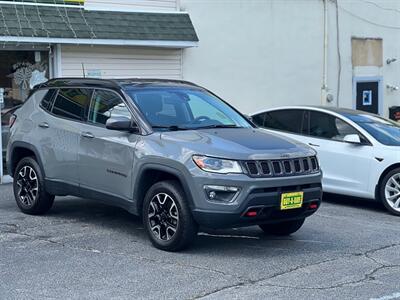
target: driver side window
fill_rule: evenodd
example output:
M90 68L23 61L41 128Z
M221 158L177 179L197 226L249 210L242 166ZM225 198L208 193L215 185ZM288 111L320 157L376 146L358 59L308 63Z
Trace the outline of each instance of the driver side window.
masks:
M354 134L358 135L362 138L359 134L357 130L349 124L340 119L328 114L320 112L314 111L310 111L310 135L316 137L329 139L337 141L344 141L344 137L347 135Z
M231 124L235 124L235 122L222 113L217 108L203 100L194 95L190 95L190 101L188 101L188 104L192 113L194 119L200 119L204 116L207 119L215 120L225 125Z
M111 91L105 90L95 90L90 107L89 112L88 122L93 124L104 125L106 124L107 120L111 117L121 116L131 118L131 114L119 95Z

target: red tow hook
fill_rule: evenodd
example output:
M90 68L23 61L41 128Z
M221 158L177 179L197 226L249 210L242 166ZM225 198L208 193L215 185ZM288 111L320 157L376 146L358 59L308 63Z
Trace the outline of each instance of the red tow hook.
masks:
M314 202L311 202L309 205L309 209L312 210L314 210L318 208L318 203Z

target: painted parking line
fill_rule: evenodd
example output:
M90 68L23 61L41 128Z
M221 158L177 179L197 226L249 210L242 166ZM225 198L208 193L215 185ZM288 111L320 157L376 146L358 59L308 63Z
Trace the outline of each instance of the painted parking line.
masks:
M400 299L400 292L398 292L391 295L388 295L377 298L370 298L370 300L387 300Z

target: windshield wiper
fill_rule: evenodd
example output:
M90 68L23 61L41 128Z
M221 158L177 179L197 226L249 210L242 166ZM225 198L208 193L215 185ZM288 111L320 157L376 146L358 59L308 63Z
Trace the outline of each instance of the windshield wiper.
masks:
M207 129L212 128L210 129L217 128L243 128L243 127L232 124L227 125L219 124L216 124L212 125L205 126L199 127L195 127L191 129Z
M189 130L188 129L190 128L185 127L181 127L177 125L165 126L155 125L151 127L153 128L162 129L166 129L170 131Z

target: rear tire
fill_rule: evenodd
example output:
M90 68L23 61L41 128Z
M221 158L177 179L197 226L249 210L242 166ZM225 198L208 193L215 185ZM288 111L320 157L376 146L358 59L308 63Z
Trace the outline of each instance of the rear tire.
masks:
M45 189L44 178L40 167L36 161L31 157L26 157L19 162L15 170L14 175L13 189L16 202L20 210L24 213L34 215L44 214L50 210L54 202L54 196L47 193Z
M303 219L291 221L269 224L263 224L258 226L264 231L264 233L279 236L286 236L296 232L301 228L304 223L305 219L303 217Z
M194 240L197 235L198 230L198 226L195 221L188 206L186 196L178 182L172 180L155 183L148 191L144 200L142 214L144 227L152 243L156 248L167 251L178 251L187 248Z
M400 216L400 168L396 168L388 173L382 180L379 187L379 196L380 200L389 212L394 215Z

